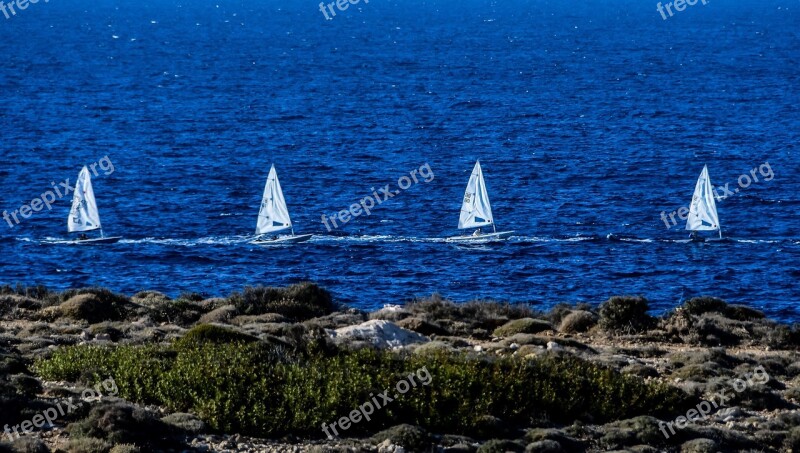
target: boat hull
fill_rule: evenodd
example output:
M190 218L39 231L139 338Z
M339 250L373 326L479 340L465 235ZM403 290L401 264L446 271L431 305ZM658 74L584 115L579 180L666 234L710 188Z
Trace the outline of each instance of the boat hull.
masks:
M500 232L475 235L458 236L447 238L447 242L460 243L477 243L501 241L509 238L514 232L512 231L505 232Z
M291 244L300 243L308 241L314 234L303 234L305 235L284 236L269 240L258 240L251 242L251 244L264 246L268 245L272 245Z
M107 237L103 238L77 240L73 241L72 244L77 245L95 245L110 244L114 244L120 241L123 237Z

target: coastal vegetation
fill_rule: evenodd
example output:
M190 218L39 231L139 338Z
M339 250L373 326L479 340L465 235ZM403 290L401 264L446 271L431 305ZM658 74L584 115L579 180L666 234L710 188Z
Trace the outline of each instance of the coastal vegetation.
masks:
M800 333L796 327L769 320L758 310L709 297L692 299L668 313L655 317L643 296L613 297L599 304L557 305L545 313L532 305L479 301L457 304L437 295L368 313L335 304L329 292L309 282L284 288L252 287L226 297L210 298L187 292L174 299L150 290L130 297L97 287L55 293L44 288L0 287L0 425L17 425L67 398L80 398L81 391L111 377L120 391L115 397L89 402L57 420L55 431L40 430L0 447L26 451L131 451L180 450L190 444L200 449L220 450L256 444L258 439L278 439L312 448L391 450L401 445L411 452L439 448L449 451L600 451L646 445L663 450L744 449L776 451L800 445L800 417L796 416L800 377ZM669 421L760 364L771 379L737 394L711 418L666 439L659 431L662 421ZM335 439L328 439L324 428L388 389L394 400ZM395 396L397 383L423 367L431 375L430 383Z

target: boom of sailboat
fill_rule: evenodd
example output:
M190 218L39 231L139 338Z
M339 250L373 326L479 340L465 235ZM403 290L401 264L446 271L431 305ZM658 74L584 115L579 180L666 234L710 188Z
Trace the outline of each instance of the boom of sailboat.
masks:
M475 230L470 234L464 234L446 238L446 242L467 244L503 241L511 237L515 231L497 231L482 167L480 161L476 161L467 184L462 201L457 229L462 230ZM313 238L314 234L295 234L287 203L274 165L271 165L264 189L256 222L255 236L249 243L262 246L285 245L303 243ZM68 233L80 233L80 237L70 242L76 244L113 244L123 239L119 236L105 237L89 170L85 165L79 174L68 219ZM723 239L715 198L707 166L704 167L696 183L686 223L686 230L690 232L690 239L677 242L700 242ZM718 232L719 238L702 238L700 232ZM90 238L85 233L99 231L99 237ZM492 227L491 232L483 232L482 228Z

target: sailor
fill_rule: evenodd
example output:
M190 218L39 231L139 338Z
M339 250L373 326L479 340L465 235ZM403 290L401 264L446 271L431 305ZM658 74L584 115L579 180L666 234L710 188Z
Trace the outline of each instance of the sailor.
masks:
M87 240L90 238L84 233L79 236L79 240Z
M481 228L477 228L479 229L476 229L472 236L479 236L481 233Z

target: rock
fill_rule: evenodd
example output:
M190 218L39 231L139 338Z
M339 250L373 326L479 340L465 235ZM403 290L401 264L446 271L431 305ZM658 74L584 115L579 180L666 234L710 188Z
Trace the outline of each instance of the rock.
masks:
M725 407L716 413L714 417L716 421L726 423L741 418L744 414L740 407Z
M563 350L563 347L557 343L552 341L551 341L547 343L547 349L550 350L555 351L559 351Z
M415 332L404 329L391 322L383 320L371 320L358 325L345 327L333 331L329 331L330 336L338 343L345 343L353 341L364 341L378 348L399 348L418 343L425 343L429 341L427 338Z

